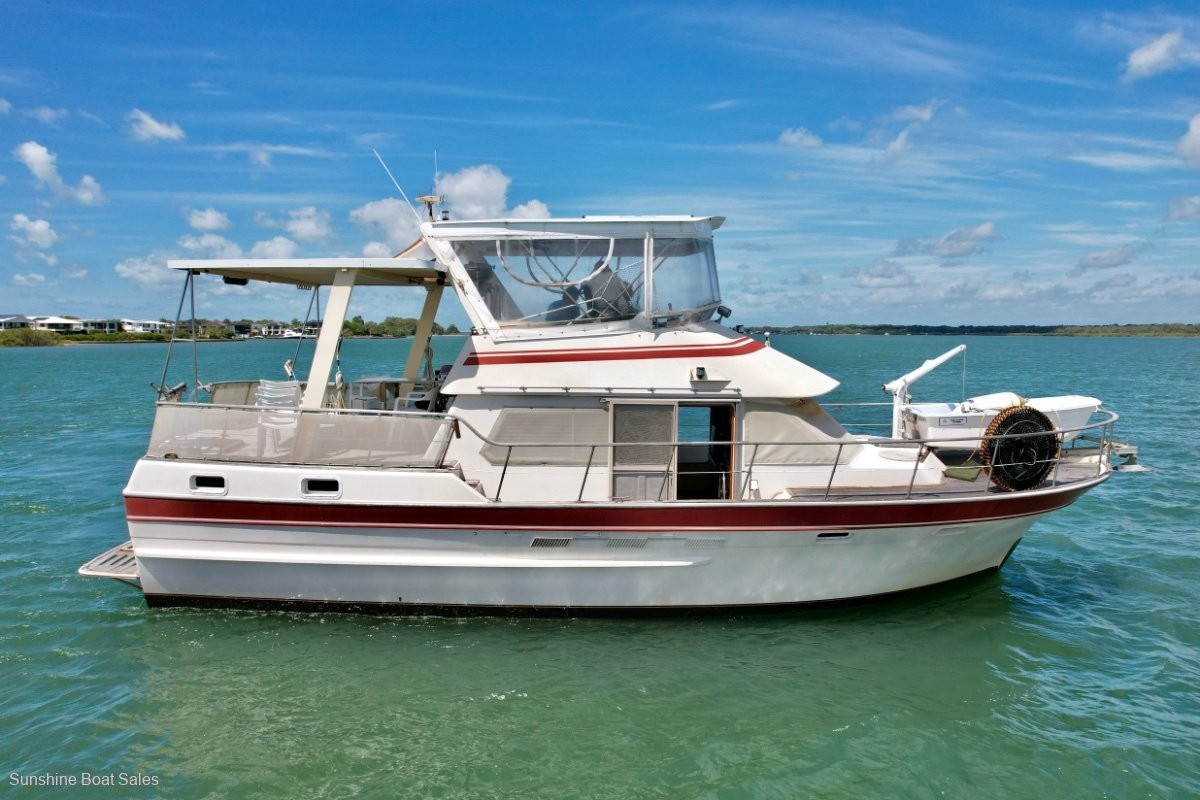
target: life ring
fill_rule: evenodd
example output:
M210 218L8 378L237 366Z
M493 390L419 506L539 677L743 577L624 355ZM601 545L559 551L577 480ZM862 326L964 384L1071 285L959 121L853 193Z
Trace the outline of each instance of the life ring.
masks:
M1012 406L999 412L985 430L980 452L983 463L989 466L992 481L1001 489L1008 491L1020 491L1039 487L1050 474L1059 453L1059 438L1053 433L1055 429L1051 420L1042 412L1029 406Z

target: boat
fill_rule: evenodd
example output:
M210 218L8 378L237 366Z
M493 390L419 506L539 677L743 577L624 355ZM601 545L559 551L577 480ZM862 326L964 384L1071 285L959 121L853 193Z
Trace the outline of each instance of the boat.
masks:
M965 352L967 345L958 345L940 356L926 361L917 369L883 385L882 389L893 397L892 437L935 440L931 446L936 448L974 450L980 447L994 420L1006 409L1017 407L1032 409L1044 416L1044 424L1061 432L1062 442L1072 441L1086 428L1092 417L1102 406L1101 400L1090 396L1072 395L1026 398L1012 391L1004 391L972 397L956 403L913 403L908 391L916 381L955 356Z
M956 403L914 403L908 391L917 380L955 356L966 351L966 345L959 345L937 357L926 361L917 369L883 385L883 391L892 395L892 437L914 440L925 440L945 457L953 452L979 451L1007 417L1017 413L1014 409L1028 409L1020 413L1028 417L1035 417L1039 426L1056 429L1062 442L1072 442L1082 434L1086 440L1095 440L1088 432L1090 420L1103 408L1101 399L1083 395L1063 395L1026 398L1012 391L1003 391L971 397ZM1137 462L1138 450L1136 445L1122 442L1108 442L1108 456L1120 456L1122 461L1112 466L1121 471L1150 471Z
M79 572L137 584L149 606L257 606L348 611L601 614L776 607L884 596L999 569L1037 519L1067 506L1108 479L1116 412L1096 407L1087 423L1067 431L1017 405L998 413L1007 421L982 433L973 467L944 462L936 440L905 435L875 436L850 432L820 404L839 381L728 324L731 310L722 304L712 237L725 220L718 216L633 216L476 220L439 219L431 204L418 242L394 258L183 260L169 263L183 275L185 297L200 280L294 285L328 293L311 365L306 378L230 380L160 390L150 442L123 491L129 539L85 564ZM402 375L369 375L346 381L338 346L352 295L399 285L425 296ZM448 289L461 303L473 327L453 363L437 368L424 357L437 310Z

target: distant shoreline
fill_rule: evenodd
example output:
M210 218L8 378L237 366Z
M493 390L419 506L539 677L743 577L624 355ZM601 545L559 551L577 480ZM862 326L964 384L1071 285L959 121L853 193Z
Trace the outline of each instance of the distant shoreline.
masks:
M738 328L748 335L793 335L1004 336L1122 337L1133 338L1181 338L1200 337L1200 324L1160 323L1156 324L1122 324L1089 326L983 325L939 326L925 325L864 325L830 324L810 326L771 326L743 325ZM142 334L136 338L101 338L89 339L78 337L56 339L58 333L30 338L25 341L0 339L0 347L24 347L111 344L160 344L169 342L169 336ZM381 340L403 340L410 336L346 336L350 339ZM213 337L194 340L200 343L229 343L249 340ZM294 338L276 337L266 338L258 337L253 340L274 341L303 341ZM191 342L191 339L177 339L176 342ZM443 336L467 336L460 333ZM307 336L302 339L316 340Z
M959 326L931 325L863 325L829 324L812 326L763 326L747 325L742 328L747 333L781 335L928 335L951 336L1048 336L1170 338L1200 336L1200 324L1159 323L1154 324L1072 325L1045 326L1031 325L963 325Z

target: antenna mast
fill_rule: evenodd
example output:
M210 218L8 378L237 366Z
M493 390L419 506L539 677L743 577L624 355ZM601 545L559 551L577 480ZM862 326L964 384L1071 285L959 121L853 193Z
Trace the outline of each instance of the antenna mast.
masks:
M422 196L416 198L417 202L424 204L430 221L434 221L437 219L434 209L435 206L444 202L444 196L436 194L438 173L437 154L435 149L433 156L434 156L434 172L433 176L432 189L430 194ZM443 219L448 218L443 212Z
M419 215L407 197L400 185L396 180L377 150L372 147L372 151L401 196L413 214L418 224L420 224L421 220ZM424 198L418 198L418 202L424 202Z

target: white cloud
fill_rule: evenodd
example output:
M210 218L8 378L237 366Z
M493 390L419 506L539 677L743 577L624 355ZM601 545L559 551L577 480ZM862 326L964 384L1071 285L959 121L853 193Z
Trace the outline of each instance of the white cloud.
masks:
M129 131L132 137L140 141L179 141L185 138L186 134L177 123L162 123L155 119L150 114L136 108L126 115L126 120L129 124Z
M1196 114L1190 121L1188 131L1180 140L1177 147L1177 153L1189 167L1200 169L1200 114Z
M42 106L22 112L27 116L44 124L53 126L70 115L66 109L55 109L45 106Z
M396 248L391 248L383 242L371 241L362 248L361 255L370 258L383 258L392 257L395 253Z
M996 238L994 223L989 221L973 227L968 226L957 228L944 235L930 247L930 251L932 255L944 258L959 258L971 255L978 251L985 243Z
M839 132L857 132L863 130L863 125L860 121L847 116L843 116L834 120L827 125L828 130Z
M266 168L271 167L273 155L286 155L310 158L330 159L339 158L340 155L323 149L290 145L248 142L237 142L230 144L204 147L200 148L214 153L219 157L232 153L244 153L255 166Z
M48 151L45 147L34 141L28 141L17 147L13 152L14 157L26 166L39 184L46 185L57 190L65 188L56 166L56 156Z
M387 198L370 202L349 212L350 219L373 236L381 235L386 242L372 241L367 247L371 248L370 254L364 247L364 255L391 255L416 241L420 236L417 220L409 206L399 199L393 198Z
M455 219L490 219L504 216L507 190L512 180L493 165L486 164L465 168L458 172L439 176L437 180L437 192L446 197L446 204Z
M531 200L507 211L507 190L512 180L493 165L484 164L465 168L459 172L440 175L437 180L437 193L444 196L447 207L454 219L484 219L504 217L521 218L545 217L550 215L548 207L540 200Z
M106 198L99 183L89 175L84 175L76 189L70 190L70 194L82 204L91 206L103 204L107 198Z
M66 184L59 174L56 163L57 156L35 141L28 141L14 149L13 154L16 159L26 166L35 179L38 185L52 189L57 194L71 197L86 205L99 205L106 199L99 184L89 175L84 175L77 187L73 188Z
M252 258L270 258L285 259L294 257L299 248L297 243L283 236L276 236L271 239L255 243L251 249L250 254Z
M1157 39L1134 50L1125 63L1125 70L1122 81L1128 84L1178 67L1184 46L1182 31L1176 30L1165 34Z
M289 212L290 219L284 224L285 229L293 237L301 242L310 243L327 241L333 237L333 231L330 223L331 217L328 211L320 210L313 206L309 206Z
M1182 197L1174 198L1169 202L1168 219L1173 220L1200 220L1200 195Z
M784 145L795 148L816 148L821 146L822 141L819 136L802 127L785 129L780 135L778 141Z
M175 282L179 275L168 268L166 263L168 256L162 253L155 253L147 256L130 258L122 261L114 267L114 271L121 277L134 282L146 289L157 289Z
M933 119L937 111L946 101L936 99L932 99L923 104L902 106L895 108L888 116L890 120L905 122L917 122L928 123Z
M0 114L6 114L11 112L12 106L10 102L4 98L0 98Z
M545 219L551 216L550 211L546 204L539 200L535 199L523 204L518 205L512 209L508 216L514 219Z
M37 273L28 273L26 274L14 274L12 277L12 283L18 286L27 287L37 286L45 283L46 279L45 276Z
M199 236L185 235L178 240L179 246L201 257L210 258L239 258L242 254L241 248L237 244L214 233L205 233Z
M728 99L726 100L718 101L710 104L705 107L705 110L714 111L718 111L731 109L740 106L742 101L735 99Z
M1126 264L1135 258L1146 246L1142 243L1128 243L1120 246L1090 253L1080 259L1073 272L1078 273L1090 269L1110 269Z
M219 96L228 94L229 93L210 81L198 80L188 84L190 88L202 94L212 96Z
M14 215L10 224L11 229L18 232L19 236L9 236L10 240L20 245L45 249L52 247L58 240L58 235L52 228L49 222L45 220L34 220L23 214Z
M71 268L65 268L61 273L62 277L71 280L81 280L87 277L89 273L86 268L76 266Z
M209 232L227 229L232 225L228 215L213 208L201 209L188 209L187 218L189 224L192 228L200 231Z
M843 273L853 279L853 284L858 287L871 289L903 287L915 285L915 279L902 266L883 259L878 259L867 268L848 268Z
M911 149L910 138L913 131L919 127L919 123L912 123L904 128L887 146L884 151L883 158L886 163L891 163L897 160Z

